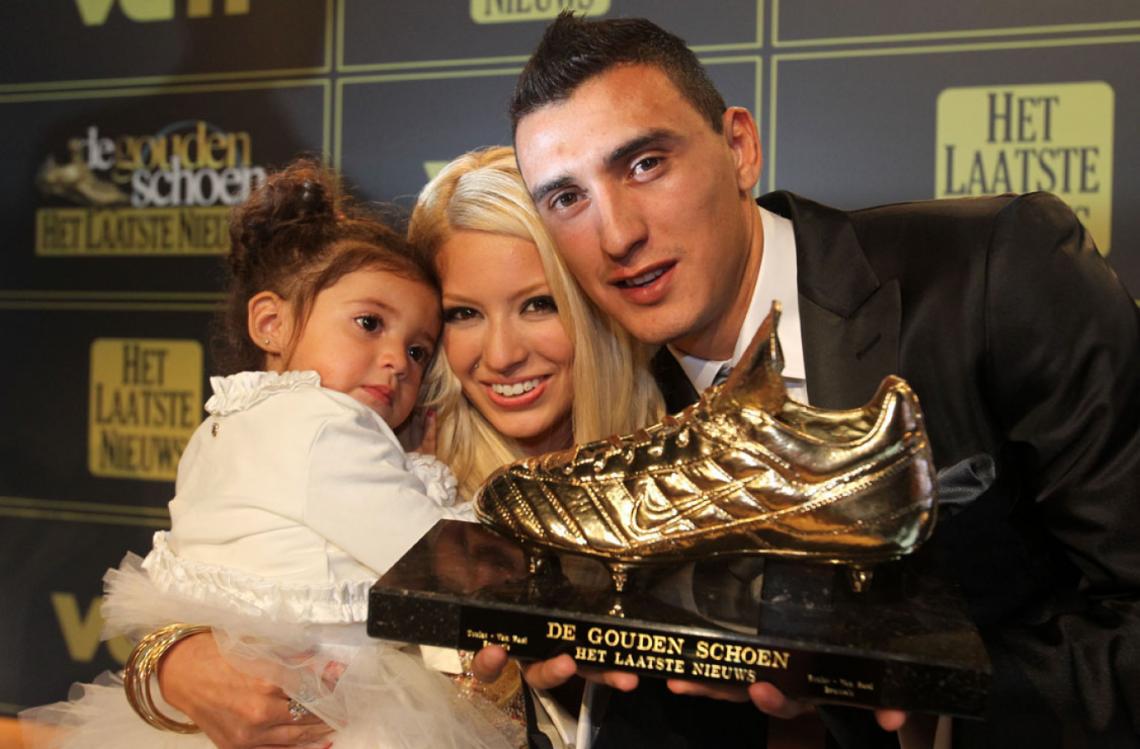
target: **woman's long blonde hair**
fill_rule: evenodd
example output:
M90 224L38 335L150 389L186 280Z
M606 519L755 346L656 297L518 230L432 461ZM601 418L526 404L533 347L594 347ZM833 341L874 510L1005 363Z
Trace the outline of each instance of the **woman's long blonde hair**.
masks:
M494 147L466 153L448 164L421 192L409 225L409 239L433 257L456 230L473 230L519 238L535 244L562 323L575 349L572 370L574 397L572 412L574 441L580 443L634 430L658 419L663 412L662 399L647 365L651 351L634 340L587 299L563 263L540 220L518 170L512 148ZM463 395L460 383L441 354L426 379L427 401L437 412L437 456L452 468L464 493L470 497L489 474L501 466L526 455L517 443L496 431Z

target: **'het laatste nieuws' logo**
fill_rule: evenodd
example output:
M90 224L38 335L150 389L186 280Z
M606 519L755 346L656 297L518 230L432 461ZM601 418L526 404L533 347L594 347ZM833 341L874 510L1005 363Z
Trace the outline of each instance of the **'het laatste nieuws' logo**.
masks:
M92 342L90 354L88 469L94 476L172 481L176 476L178 462L186 444L198 426L200 419L203 360L202 346L197 340L135 339L99 338Z
M1055 193L1071 206L1106 255L1111 241L1114 91L1106 82L1069 83L949 88L939 94L937 108L936 197L946 197L1044 191Z
M610 10L610 0L470 0L470 17L476 24L510 23L554 19L561 11L568 10L584 16L601 16Z
M123 134L110 137L96 125L89 125L84 133L68 140L66 161L48 155L36 176L36 186L47 204L36 211L35 247L37 255L178 255L223 254L228 251L228 208L241 203L266 176L264 169L251 163L252 143L249 132L228 132L200 120L180 122L148 135Z

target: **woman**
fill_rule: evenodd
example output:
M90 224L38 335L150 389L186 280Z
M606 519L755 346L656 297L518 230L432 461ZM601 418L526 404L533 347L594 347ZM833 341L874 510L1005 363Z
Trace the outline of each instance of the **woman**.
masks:
M515 459L635 429L659 418L662 403L646 364L646 354L587 301L560 260L534 209L509 147L474 151L455 160L423 189L410 225L409 237L431 254L442 281L444 314L443 354L433 371L429 394L437 415L437 456L450 465L467 497L496 468ZM184 639L167 653L159 677L163 696L196 723L220 747L322 745L328 729L312 715L290 716L287 697L275 688L235 670L219 656L211 635L201 634Z
M449 164L422 191L410 223L409 238L432 257L443 287L445 366L438 367L428 393L438 412L438 457L454 470L463 493L470 496L490 473L507 462L636 429L654 421L661 412L661 401L647 366L646 352L586 299L561 260L536 213L509 148L499 147L467 153Z

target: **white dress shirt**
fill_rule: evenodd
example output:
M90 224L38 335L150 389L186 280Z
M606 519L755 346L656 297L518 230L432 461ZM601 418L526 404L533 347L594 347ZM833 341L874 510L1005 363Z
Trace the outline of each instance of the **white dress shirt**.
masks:
M719 370L725 365L734 366L738 363L770 309L773 300L781 301L782 311L777 330L784 357L783 377L790 397L807 404L808 398L798 300L796 246L793 226L790 220L759 207L763 231L763 254L756 284L731 358L727 360L709 360L686 354L670 345L669 349L699 394L712 385Z

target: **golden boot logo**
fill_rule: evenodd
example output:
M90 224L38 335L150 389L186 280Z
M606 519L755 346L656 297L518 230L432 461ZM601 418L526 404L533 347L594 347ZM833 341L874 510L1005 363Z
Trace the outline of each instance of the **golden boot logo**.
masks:
M1041 191L1054 192L1072 207L1105 255L1109 252L1111 240L1114 92L1106 82L1070 83L952 88L941 91L937 105L936 198Z
M184 255L223 254L228 251L228 208L241 203L266 176L264 169L251 163L252 141L248 132L228 132L200 120L175 123L152 135L119 135L111 138L95 124L67 142L68 161L61 163L49 155L37 174L36 184L42 196L52 201L76 204L84 207L45 206L36 211L36 255Z
M101 26L106 23L112 8L117 5L123 16L133 22L148 23L174 20L176 16L176 0L74 0L81 20L86 26ZM214 0L185 0L185 13L188 18L211 17L214 12ZM244 15L249 13L250 0L224 0L223 11L224 15Z
M610 10L610 0L470 0L470 14L473 21L478 24L508 23L554 19L561 11L568 10L584 16L601 16Z

